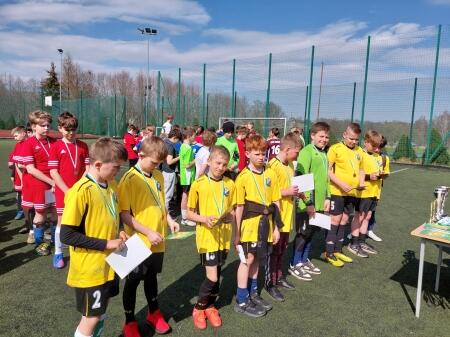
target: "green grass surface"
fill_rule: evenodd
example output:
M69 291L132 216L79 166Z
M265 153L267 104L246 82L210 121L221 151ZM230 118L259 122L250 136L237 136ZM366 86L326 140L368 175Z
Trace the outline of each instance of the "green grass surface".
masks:
M172 335L191 336L399 336L449 336L450 309L450 260L448 255L444 255L444 265L442 269L440 294L433 293L437 249L427 244L422 308L420 320L414 317L419 251L419 239L410 236L409 232L429 217L429 205L434 187L440 185L449 185L450 171L410 167L406 170L393 174L386 183L381 202L377 211L377 232L385 241L375 244L381 254L364 260L359 258L352 264L340 269L334 268L317 259L323 248L323 238L320 234L316 239L312 255L314 263L322 269L322 275L314 277L312 282L293 281L297 287L296 291L285 293L287 299L283 304L275 303L274 308L266 317L255 319L240 316L233 311L237 258L232 252L224 269L220 297L218 302L224 323L223 327L215 331L211 328L201 332L194 329L190 316L203 275L195 247L195 237L168 242L163 271L159 279L159 304L173 328ZM26 336L31 337L46 336L72 336L80 317L75 308L74 291L65 285L67 269L55 270L51 267L51 257L36 257L32 246L25 243L26 236L16 233L23 221L11 221L15 214L15 199L10 187L6 163L7 153L12 147L12 141L0 141L0 158L4 168L0 172L1 181L0 190L0 336ZM121 294L110 302L104 336L120 336L123 322L121 299ZM138 292L137 317L142 321L145 316L145 298L141 287ZM151 336L155 333L144 324L140 324L143 336ZM392 170L402 168L393 164Z

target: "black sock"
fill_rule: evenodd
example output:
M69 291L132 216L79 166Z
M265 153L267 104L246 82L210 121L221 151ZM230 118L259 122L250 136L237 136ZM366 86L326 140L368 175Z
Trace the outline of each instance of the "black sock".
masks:
M136 320L134 315L136 302L136 296L137 288L140 282L141 281L137 280L127 278L124 286L122 300L123 298L123 304L126 322L127 324Z
M331 226L330 230L328 230L326 237L326 255L328 256L332 256L335 250L335 246L336 242L337 234L336 235L339 225L337 225L331 224Z
M158 289L157 278L157 274L149 271L146 275L144 282L144 292L147 300L149 313L153 313L159 308L157 298Z
M353 245L358 244L358 239L359 241L360 235L359 237L357 236L353 236L352 234L351 240L351 244Z
M218 279L213 288L209 297L209 302L208 306L214 306L215 303L219 293L220 285L221 266L218 266L217 269L217 275Z
M336 240L335 251L338 252L342 252L342 248L344 240L345 229L344 225L339 225L337 229L336 236Z
M367 234L364 234L360 233L359 236L359 243L364 243L366 242Z
M198 300L196 305L195 306L198 310L203 310L207 308L210 302L210 297L214 288L216 284L217 283L212 281L207 278L205 278L200 287Z

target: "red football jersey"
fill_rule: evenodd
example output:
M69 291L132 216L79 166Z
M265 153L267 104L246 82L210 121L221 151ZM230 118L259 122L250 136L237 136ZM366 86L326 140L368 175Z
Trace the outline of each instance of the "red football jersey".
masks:
M19 164L21 163L21 148L24 142L24 139L23 141L17 142L12 152L11 151L9 162L10 162L15 166L16 163ZM19 192L22 188L22 182L18 173L16 167L14 167L14 189Z
M21 148L22 164L26 166L26 165L33 164L39 170L45 174L49 176L49 171L48 162L50 154L51 148L54 145L55 141L53 138L47 137L39 140L34 136L27 139L23 144Z
M134 147L137 143L136 137L135 137L129 133L127 133L124 135L123 142L128 154L128 159L137 159L138 157L137 153L133 150Z
M50 152L50 156L48 164L49 169L56 169L67 186L70 187L74 185L83 175L89 162L89 150L87 144L78 140L74 143L67 143L62 140L59 140L53 144Z
M281 141L279 138L274 138L267 140L267 151L266 155L267 161L269 161L273 158L277 156L280 151L280 147Z
M239 154L239 161L238 166L239 172L243 170L247 165L248 159L246 156L245 151L245 143L244 141L237 138L236 137L236 142L238 146Z

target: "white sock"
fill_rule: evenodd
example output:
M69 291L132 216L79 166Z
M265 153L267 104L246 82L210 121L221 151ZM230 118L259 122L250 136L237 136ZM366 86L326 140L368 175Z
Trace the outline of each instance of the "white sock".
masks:
M75 332L74 337L92 337L92 335L88 336L85 335L81 333L78 329L77 327L77 330Z
M181 210L182 218L184 220L186 220L187 214L187 210Z
M56 226L55 235L55 249L54 254L61 254L62 252L62 246L60 238L60 234L61 228L60 226Z

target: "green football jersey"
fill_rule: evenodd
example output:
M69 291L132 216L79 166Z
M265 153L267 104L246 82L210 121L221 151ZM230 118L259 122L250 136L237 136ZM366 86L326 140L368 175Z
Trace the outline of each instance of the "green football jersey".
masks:
M180 160L179 159L180 171L180 185L184 186L191 185L195 178L195 164L189 168L185 167L189 164L194 160L194 153L190 145L183 143L180 148L179 156Z

